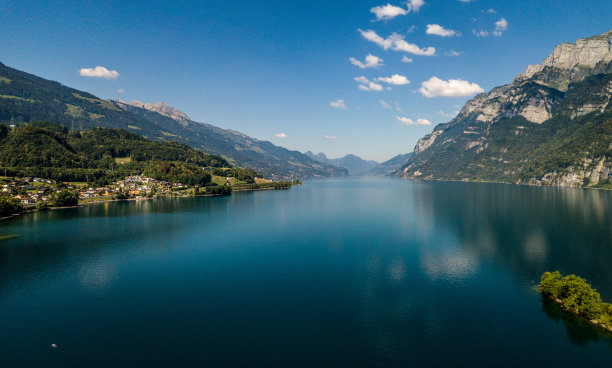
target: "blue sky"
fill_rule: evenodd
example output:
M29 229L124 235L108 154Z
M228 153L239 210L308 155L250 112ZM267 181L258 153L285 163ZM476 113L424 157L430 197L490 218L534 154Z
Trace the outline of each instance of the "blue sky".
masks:
M331 158L351 153L380 161L412 150L417 140L432 130L436 124L448 121L474 93L508 83L529 64L540 63L556 45L608 31L612 27L609 1L489 1L485 0L335 1L235 1L227 0L175 1L0 1L0 61L8 65L107 98L153 102L164 101L186 112L192 119L243 132L251 136L300 151L324 152ZM80 75L106 75L102 72L80 70L101 66L116 74L107 73L106 78Z

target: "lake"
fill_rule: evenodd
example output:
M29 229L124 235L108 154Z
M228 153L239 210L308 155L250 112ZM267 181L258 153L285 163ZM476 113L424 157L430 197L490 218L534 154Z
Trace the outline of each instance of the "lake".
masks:
M604 301L612 302L612 193L605 191L468 183L420 182L374 177L307 180L304 185L285 190L236 193L231 196L116 202L30 214L0 223L0 235L17 234L17 238L0 241L0 367L201 367L273 367L478 366L591 366L612 364L612 337L542 298L534 289L542 272L552 270L584 276L602 295Z

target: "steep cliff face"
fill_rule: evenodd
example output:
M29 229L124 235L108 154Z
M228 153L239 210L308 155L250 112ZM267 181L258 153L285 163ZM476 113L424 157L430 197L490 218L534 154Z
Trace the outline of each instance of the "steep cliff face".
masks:
M595 69L600 64L608 64L612 59L612 31L603 34L594 36L589 38L579 40L574 44L564 42L555 48L551 55L546 58L541 64L535 65L529 65L524 73L519 75L517 78L531 78L548 68L560 69L570 71L569 78L573 80L580 79L585 69Z
M438 125L432 133L419 140L414 149L415 155L395 174L409 178L472 180L485 180L562 186L607 185L611 178L610 171L612 164L612 108L610 101L612 94L612 31L579 41L574 44L564 43L555 48L552 54L541 64L528 66L525 72L517 76L512 83L479 95L468 101L456 118L448 123Z

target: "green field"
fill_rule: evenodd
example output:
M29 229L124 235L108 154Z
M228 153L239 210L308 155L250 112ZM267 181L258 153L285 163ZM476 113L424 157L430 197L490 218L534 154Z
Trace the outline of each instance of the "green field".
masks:
M116 157L115 160L116 163L119 164L123 164L132 162L132 161L131 157L126 157L122 158Z

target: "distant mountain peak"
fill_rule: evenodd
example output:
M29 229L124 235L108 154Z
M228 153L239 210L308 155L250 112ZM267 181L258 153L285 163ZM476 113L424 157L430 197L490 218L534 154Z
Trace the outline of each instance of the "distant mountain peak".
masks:
M150 111L154 111L171 118L175 120L184 126L187 126L191 119L187 114L176 108L171 106L164 102L158 102L154 104L150 103L145 103L136 100L128 103L121 100L117 100L118 102L125 103L129 105L145 109Z
M364 160L358 156L352 154L348 154L340 158L330 159L322 152L315 154L310 151L304 152L304 154L314 160L323 163L347 169L350 175L360 175L366 173L378 164L378 162L370 160Z

